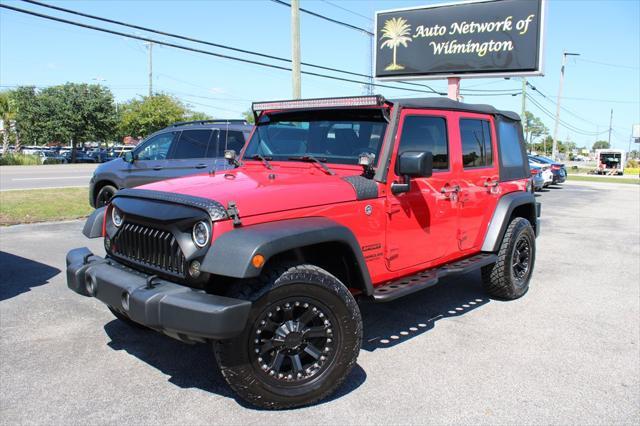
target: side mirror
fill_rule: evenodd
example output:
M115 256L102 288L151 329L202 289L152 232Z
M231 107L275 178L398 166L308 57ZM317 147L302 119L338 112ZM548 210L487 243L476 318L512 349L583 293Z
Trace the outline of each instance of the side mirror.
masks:
M135 158L132 152L130 151L128 151L124 153L123 157L124 161L131 163L133 163L135 159Z
M404 182L400 183L394 182L391 187L392 193L396 194L400 193L409 192L410 188L410 178L423 177L428 177L432 176L433 164L433 154L429 151L424 152L412 151L405 151L399 157L397 167L398 174L404 177Z

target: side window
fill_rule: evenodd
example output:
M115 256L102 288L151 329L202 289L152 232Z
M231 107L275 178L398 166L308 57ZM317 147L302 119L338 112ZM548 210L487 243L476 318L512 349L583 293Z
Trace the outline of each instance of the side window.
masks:
M446 170L449 166L446 125L445 118L424 116L405 116L398 154L399 155L407 151L431 151L433 155L433 170Z
M224 150L234 150L239 154L244 146L245 142L244 134L240 131L232 131L221 130L219 131L214 131L207 157L211 158L216 157L224 157Z
M501 162L504 167L523 167L523 154L521 146L517 123L515 122L499 120L498 129L500 153Z
M466 168L491 166L493 162L492 153L490 122L485 120L469 119L460 119L460 127L462 150L462 156L463 166Z
M205 158L207 153L209 142L211 138L212 131L208 129L205 130L202 129L198 130L183 130L178 140L176 149L174 150L173 159L182 159Z
M167 132L153 137L144 143L140 148L136 150L136 158L139 160L163 160L167 158L172 142L175 136L175 132Z

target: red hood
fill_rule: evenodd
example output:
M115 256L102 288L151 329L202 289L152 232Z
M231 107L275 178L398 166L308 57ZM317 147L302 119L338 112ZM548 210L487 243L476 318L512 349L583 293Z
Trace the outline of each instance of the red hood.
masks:
M144 189L175 193L206 198L217 201L226 206L230 200L235 202L241 215L245 217L255 215L356 200L356 194L352 185L342 178L346 176L359 174L359 168L331 168L338 174L330 176L313 164L299 164L273 165L273 170L269 170L260 163L248 165L234 170L216 172L216 175L201 174L158 182L138 187ZM271 174L274 178L270 179Z

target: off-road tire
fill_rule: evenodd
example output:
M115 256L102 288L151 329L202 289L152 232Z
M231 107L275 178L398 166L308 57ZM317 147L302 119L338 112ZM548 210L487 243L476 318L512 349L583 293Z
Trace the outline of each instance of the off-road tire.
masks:
M301 265L277 267L263 273L259 278L246 282L237 283L227 296L251 300L253 304L245 330L238 336L232 339L214 342L214 352L223 377L240 398L255 406L268 409L285 409L308 405L323 399L334 392L343 382L355 364L361 346L362 334L362 319L357 303L348 289L332 274L314 265L302 264ZM322 352L325 361L312 373L304 372L305 376L296 382L289 377L278 378L278 374L271 376L271 366L266 369L258 355L253 353L268 331L260 335L256 335L267 315L278 323L278 315L284 315L285 309L281 313L274 311L281 306L298 306L301 310L306 301L309 306L319 306L318 312L328 311L312 321L320 321L330 325L327 344L332 346L328 352ZM293 372L293 360L289 364Z
M497 261L493 264L485 266L481 270L483 284L485 289L490 296L498 299L509 300L517 299L522 296L528 291L530 279L533 271L535 260L535 233L529 221L523 218L515 217L510 223L504 235L498 254ZM530 253L528 267L523 277L519 278L514 274L513 257L516 252L516 245L521 239L525 240L529 246Z
M113 196L117 192L117 188L111 185L104 185L100 190L96 196L95 201L95 207L98 208L102 207L108 204Z
M134 328L148 330L148 328L147 327L132 320L126 316L110 306L107 307L116 318L129 326Z

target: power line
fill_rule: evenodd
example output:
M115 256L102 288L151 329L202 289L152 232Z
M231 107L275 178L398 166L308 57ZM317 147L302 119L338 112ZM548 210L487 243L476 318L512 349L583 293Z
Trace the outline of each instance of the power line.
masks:
M98 16L85 13L70 9L52 5L33 0L21 0L24 2L59 11L100 21L144 31L156 34L210 46L265 58L284 62L291 63L290 59L222 44L159 30L154 29ZM305 62L300 63L304 66L370 79L371 75ZM439 92L428 85L408 82L402 82L403 84L422 87L426 88L432 93L444 96L444 92ZM365 82L360 84L372 85L376 85L369 82ZM290 7L289 3L279 1L281 3ZM312 13L304 9L300 8L301 11ZM385 86L378 85L380 88ZM17 8L8 7L17 10ZM402 91L407 89L398 89ZM340 21L330 20L336 22ZM368 34L373 35L373 33Z
M291 68L248 59L242 58L195 48L136 35L94 26L78 22L39 13L2 4L0 4L0 7L22 13L46 19L110 34L139 40L184 50L244 63L291 72ZM359 85L367 84L378 87L415 92L419 91L418 90L384 84L366 82L307 71L302 71L302 74L340 81L358 84ZM432 89L430 92L421 91L425 93L439 93Z
M562 120L560 120L559 123L561 126L570 131L586 136L594 136L607 132L591 132L579 129L569 124ZM554 114L549 111L539 103L536 99L531 96L527 94L527 99L541 111L551 119L555 119Z
M368 20L368 21L373 22L373 19L368 16L359 13L327 0L321 0L321 1L334 7L342 10L352 14L356 16L358 16Z
M614 64L605 62L597 61L586 59L580 57L575 59L584 62L595 64L612 67L617 68L623 68L635 70L639 70L640 68L640 67L636 66L622 65L618 64Z
M300 11L315 17L346 27L352 29L356 30L374 37L374 35L372 32L366 29L335 19L326 16L303 8L299 8ZM291 4L281 0L270 0L276 3L287 7L291 7Z

